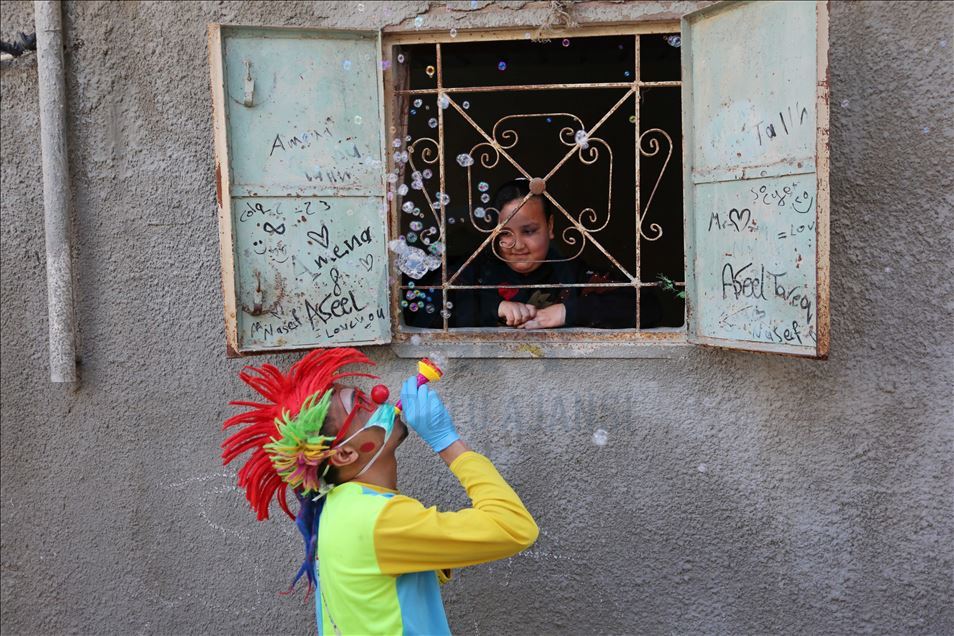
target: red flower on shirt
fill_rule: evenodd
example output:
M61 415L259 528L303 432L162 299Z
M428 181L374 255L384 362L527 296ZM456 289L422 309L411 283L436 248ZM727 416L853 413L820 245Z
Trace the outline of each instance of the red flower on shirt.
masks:
M503 286L497 288L499 295L507 301L511 301L519 292L519 288Z

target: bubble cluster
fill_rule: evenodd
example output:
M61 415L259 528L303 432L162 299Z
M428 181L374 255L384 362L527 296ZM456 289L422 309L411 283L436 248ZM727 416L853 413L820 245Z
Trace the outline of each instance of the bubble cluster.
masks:
M467 153L460 153L456 158L457 163L462 167L468 167L473 165L474 161L473 157Z
M420 279L429 271L436 270L441 264L441 260L435 256L428 254L422 249L408 245L406 240L402 237L397 240L393 240L388 243L389 249L396 255L395 266L406 275L414 279ZM408 287L413 287L413 283L409 283Z

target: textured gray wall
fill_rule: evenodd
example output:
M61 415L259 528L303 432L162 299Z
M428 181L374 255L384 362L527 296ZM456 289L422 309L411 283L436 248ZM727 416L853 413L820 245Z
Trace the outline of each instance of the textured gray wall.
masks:
M832 356L825 362L696 349L676 360L459 360L452 363L443 391L465 437L495 460L535 514L543 531L535 548L511 560L465 570L444 590L449 617L457 633L585 633L954 633L954 508L952 287L952 3L900 4L834 3L831 22L832 110ZM40 160L34 56L2 64L2 625L3 633L307 633L313 626L312 603L276 595L300 560L299 538L288 521L256 522L217 457L227 400L244 394L236 375L242 362L225 358L214 198L205 24L212 22L380 27L429 11L426 3L313 3L68 3L66 9L70 150L74 204L76 301L82 382L75 390L48 383ZM402 450L402 488L427 501L455 507L465 502L454 479L413 439ZM433 3L426 26L481 26L538 22L537 4ZM655 5L588 3L578 8L582 20L624 19L641 13L680 14L692 5L666 2ZM32 29L32 3L3 2L3 39ZM411 366L379 347L369 351L393 387ZM588 441L596 427L608 430L610 443L601 449ZM285 366L293 356L269 358Z

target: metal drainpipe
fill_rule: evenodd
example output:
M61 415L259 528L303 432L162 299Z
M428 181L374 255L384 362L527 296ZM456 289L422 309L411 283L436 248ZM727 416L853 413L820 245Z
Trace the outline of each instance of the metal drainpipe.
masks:
M38 84L42 160L49 326L50 379L56 383L76 382L75 338L71 254L70 212L69 208L70 192L67 154L65 80L63 48L61 3L57 0L35 0L34 4L37 41Z

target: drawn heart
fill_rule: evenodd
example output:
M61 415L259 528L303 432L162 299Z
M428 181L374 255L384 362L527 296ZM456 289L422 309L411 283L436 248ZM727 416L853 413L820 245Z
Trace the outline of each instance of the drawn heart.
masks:
M373 265L373 255L369 254L366 258L359 258L359 263L365 267L368 272L371 272Z
M734 225L736 230L740 231L747 226L751 219L751 213L749 209L745 207L741 212L734 208L729 211L728 217L729 221ZM741 226L737 223L736 219L742 223ZM743 216L745 220L742 222ZM735 219L732 219L734 215Z
M329 244L329 231L326 225L323 224L320 232L310 231L306 233L307 237L317 242L322 248L327 248Z

